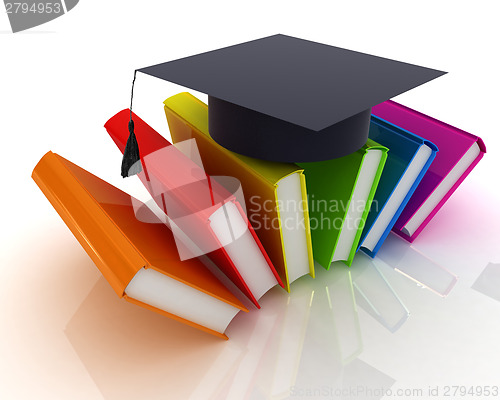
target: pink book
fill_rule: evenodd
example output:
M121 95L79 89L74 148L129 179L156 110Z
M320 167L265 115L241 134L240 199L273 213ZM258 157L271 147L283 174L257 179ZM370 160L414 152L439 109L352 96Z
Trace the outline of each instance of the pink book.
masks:
M439 149L434 160L407 204L393 228L394 232L412 243L415 239L481 159L486 151L483 141L478 137L409 108L393 101L389 100L372 108L372 114L377 116L434 143Z

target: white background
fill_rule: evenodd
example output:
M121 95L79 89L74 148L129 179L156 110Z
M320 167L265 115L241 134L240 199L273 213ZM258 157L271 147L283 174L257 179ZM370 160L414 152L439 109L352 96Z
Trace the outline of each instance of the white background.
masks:
M498 1L300 1L104 1L82 0L73 10L56 20L22 33L11 34L6 14L0 14L0 163L2 172L0 247L0 398L106 398L94 384L63 334L64 327L98 279L98 273L30 177L32 169L47 150L52 150L125 190L132 184L120 177L120 155L102 127L107 119L129 105L130 87L134 69L277 33L286 34L446 71L447 75L397 97L397 101L483 138L489 152L415 243L448 269L457 266L465 286L470 285L488 262L500 263L499 205L500 142L499 125L500 61L499 46L500 30ZM450 309L456 319L464 322L458 342L449 337L443 340L449 355L461 351L474 376L493 374L487 363L498 372L498 351L479 363L474 351L466 348L484 340L484 329L466 323L467 319L490 305L496 322L486 326L498 334L500 326L498 309L481 297L465 295ZM138 76L136 112L168 138L168 130L161 103L171 92L167 84ZM452 363L418 359L419 348L409 349L408 362L441 366L438 372L451 379L456 375ZM367 358L380 369L392 369L392 376L397 375L398 367L390 357L368 352ZM401 374L396 380L409 383L429 379L424 370L421 377ZM433 320L423 322L415 329L423 336L434 330ZM469 271L464 260L478 262ZM194 363L197 353L188 353Z

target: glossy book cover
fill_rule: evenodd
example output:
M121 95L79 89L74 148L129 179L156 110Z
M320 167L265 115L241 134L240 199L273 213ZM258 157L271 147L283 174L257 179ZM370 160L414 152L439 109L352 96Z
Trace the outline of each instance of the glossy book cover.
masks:
M411 242L416 238L467 176L481 159L487 150L481 138L447 124L393 101L389 100L372 108L372 114L386 120L423 138L432 142L438 147L439 151L430 167L394 226L393 231ZM417 222L413 231L408 230L408 224L411 219L417 216L417 212L422 214ZM451 171L456 174L456 179L452 179ZM423 206L430 208L428 212L424 211ZM466 155L471 159L469 163L466 159Z

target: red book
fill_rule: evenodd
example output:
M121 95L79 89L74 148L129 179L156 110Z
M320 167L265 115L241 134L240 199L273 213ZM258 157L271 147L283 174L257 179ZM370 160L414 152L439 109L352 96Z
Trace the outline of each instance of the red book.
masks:
M174 233L181 258L189 258L205 253L231 281L259 308L258 299L276 284L284 286L241 206L232 194L216 181L205 173L202 168L164 138L139 117L133 113L135 133L140 150L142 169L138 176L158 205L169 217L169 223ZM119 149L123 154L129 134L128 125L131 110L125 109L113 116L104 126Z

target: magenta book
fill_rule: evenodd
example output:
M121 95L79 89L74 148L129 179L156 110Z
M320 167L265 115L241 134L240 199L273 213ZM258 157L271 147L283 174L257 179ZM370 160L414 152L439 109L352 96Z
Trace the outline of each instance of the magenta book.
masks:
M439 149L434 160L394 226L393 231L410 242L414 240L444 204L480 160L486 151L483 141L478 137L390 100L371 108L373 114L434 143Z

